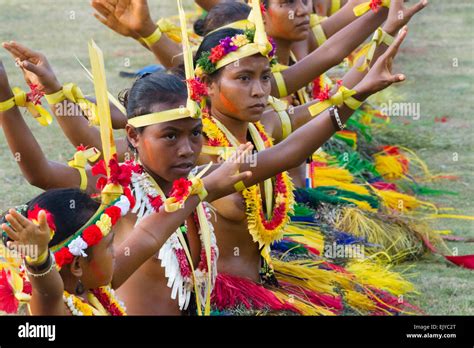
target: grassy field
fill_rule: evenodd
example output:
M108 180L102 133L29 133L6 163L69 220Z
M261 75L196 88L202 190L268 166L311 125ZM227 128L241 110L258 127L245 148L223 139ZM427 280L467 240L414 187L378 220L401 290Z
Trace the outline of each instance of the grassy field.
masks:
M397 88L397 93L403 95L403 101L419 103L421 110L421 119L394 118L393 123L399 126L383 134L393 144L402 144L415 150L426 162L434 173L453 173L461 178L457 181L437 181L431 186L458 192L457 196L445 196L433 199L440 207L456 207L455 213L474 216L473 187L474 146L472 112L474 101L473 97L474 53L473 32L474 9L472 0L445 1L441 0L431 0L429 7L410 24L409 36L397 60L396 69L407 75L408 80ZM109 89L115 95L122 89L130 87L132 81L119 78L119 71L132 71L154 62L153 57L133 41L114 34L96 21L86 0L2 0L0 6L0 41L16 40L44 53L49 59L62 83L73 81L78 84L85 93L92 93L93 88L75 59L75 54L88 66L87 41L92 37L104 51ZM412 301L430 315L474 315L474 273L448 264L440 256L429 256L413 265L410 270L420 295ZM0 135L0 211L26 201L40 192L24 180L9 150L4 138ZM28 120L44 151L51 160L65 161L73 154L74 149L65 138L56 124L42 129L28 116ZM439 230L451 229L458 236L474 237L473 222L459 220L435 220L432 225ZM12 85L25 86L22 76L6 51L0 48L0 57L6 66ZM155 17L176 14L174 2L149 0ZM449 247L458 249L459 254L474 254L474 243L449 243ZM434 122L445 115L447 122ZM396 268L404 271L409 265L403 265ZM188 9L192 3L187 0Z

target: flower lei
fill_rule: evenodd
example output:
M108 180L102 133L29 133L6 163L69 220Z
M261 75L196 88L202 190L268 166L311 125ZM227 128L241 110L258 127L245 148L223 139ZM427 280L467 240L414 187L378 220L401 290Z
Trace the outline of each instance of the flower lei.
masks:
M126 316L126 310L122 302L116 298L114 290L107 286L105 286L91 291L91 295L93 295L98 301L106 311L106 312L112 316ZM98 310L91 305L85 302L77 296L70 294L66 291L64 291L63 298L64 301L73 316L93 316Z
M132 173L131 183L134 195L137 199L137 206L131 211L138 214L138 218L137 223L151 212L157 212L167 199L159 187L148 173L139 165L141 169ZM173 233L160 250L157 257L162 260L162 267L174 269L170 263L171 259L165 254L170 251L174 254L179 270L179 275L182 277L183 285L186 291L192 291L193 285L192 268L187 258L185 250L178 237L177 233ZM174 182L168 199L173 196L178 202L183 202L189 194L191 185L191 181L185 178L180 178ZM196 285L202 289L207 280L207 271L208 273L203 237L200 232L200 238L202 247L200 261L194 271L196 279ZM211 263L214 265L217 259L218 252L213 233L211 233ZM172 274L167 270L166 272L170 284L177 280L176 275ZM184 298L179 299L181 309L186 308L187 305ZM212 271L212 281L214 282L217 275L215 264ZM187 228L185 224L179 228L184 236L187 232ZM194 215L197 228L200 230L199 222L196 215ZM209 222L211 216L207 208L206 211L206 216ZM202 300L204 297L204 293L200 295ZM213 286L213 284L209 284L206 286ZM212 232L212 223L210 226Z
M289 222L289 214L292 210L294 202L293 185L287 172L283 172L275 175L274 196L274 207L270 219L266 219L263 209L261 190L259 184L245 189L242 193L246 206L246 212L249 232L255 241L259 242L259 247L268 246L275 241L281 239L285 225ZM208 140L209 146L215 146L230 147L231 143L209 114L203 112L203 130ZM256 122L255 124L259 135L265 143L265 148L273 147L273 141L266 133L263 126L260 122Z
M203 52L197 61L196 75L200 77L203 73L212 74L217 70L216 63L232 52L236 51L241 47L254 42L255 30L246 29L243 34L238 34L233 37L227 37L220 40L218 45L214 47L209 51ZM272 45L272 49L268 56L271 60L270 63L272 67L276 62L275 56L276 48L275 42L270 37L269 40Z

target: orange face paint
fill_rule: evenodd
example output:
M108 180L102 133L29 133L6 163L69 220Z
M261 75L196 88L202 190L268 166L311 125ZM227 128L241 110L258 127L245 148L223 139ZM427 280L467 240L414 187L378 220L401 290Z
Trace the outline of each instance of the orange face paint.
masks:
M223 105L232 113L236 113L238 112L238 108L235 106L233 102L232 102L227 98L225 96L222 92L219 92L219 97Z

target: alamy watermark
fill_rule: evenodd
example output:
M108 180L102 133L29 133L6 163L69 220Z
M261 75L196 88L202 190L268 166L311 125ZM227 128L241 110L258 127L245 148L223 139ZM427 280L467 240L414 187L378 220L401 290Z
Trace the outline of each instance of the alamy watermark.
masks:
M420 119L421 115L420 108L420 103L410 102L392 102L392 100L388 100L390 102L381 104L381 112L391 117L412 117L415 121Z

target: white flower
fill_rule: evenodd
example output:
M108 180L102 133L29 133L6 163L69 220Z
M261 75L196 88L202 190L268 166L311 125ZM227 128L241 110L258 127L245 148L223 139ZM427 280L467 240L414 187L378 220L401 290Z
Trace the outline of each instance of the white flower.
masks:
M123 194L120 198L120 200L114 205L121 209L121 216L125 216L128 212L130 208L130 202L126 196L124 195Z
M83 251L88 248L88 246L86 242L81 238L83 237L78 237L71 242L68 247L71 254L75 256L78 256L87 257L87 254Z

